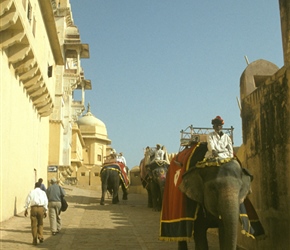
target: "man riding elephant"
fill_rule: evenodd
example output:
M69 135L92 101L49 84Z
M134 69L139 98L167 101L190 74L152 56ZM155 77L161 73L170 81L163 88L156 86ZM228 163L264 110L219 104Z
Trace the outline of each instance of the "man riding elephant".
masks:
M152 207L156 211L160 211L161 209L163 193L166 180L166 176L169 164L168 154L164 145L161 149L161 144L156 144L156 148L146 147L144 154L144 159L141 160L140 165L140 174L141 180L143 187L147 190L148 196L148 207Z
M214 131L208 134L207 137L207 143L208 150L205 156L205 158L209 159L217 157L222 158L232 158L233 156L233 150L232 141L229 135L226 134L222 132L223 124L224 126L224 121L220 116L216 116L211 122L213 126Z
M207 135L207 142L195 141L181 151L171 160L169 169L167 175L167 180L164 193L160 227L160 232L159 239L166 241L178 241L178 249L187 250L187 243L194 234L195 245L195 249L208 249L208 245L206 237L206 232L209 227L219 227L220 249L235 249L237 238L237 227L240 219L242 229L242 233L254 238L265 233L256 215L252 217L258 223L254 224L248 222L251 218L247 216L247 209L243 203L246 198L249 204L250 202L246 197L250 191L251 182L253 178L248 171L242 168L239 162L234 156L232 142L230 137L222 132L223 119L219 116L212 119L213 131ZM179 204L179 206L172 206L172 204Z

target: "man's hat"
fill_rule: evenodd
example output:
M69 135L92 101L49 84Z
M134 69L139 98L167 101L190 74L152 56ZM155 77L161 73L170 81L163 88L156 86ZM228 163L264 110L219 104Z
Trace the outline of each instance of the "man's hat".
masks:
M224 120L219 116L217 116L213 119L212 120L212 125L223 125L224 124Z
M51 180L51 183L56 183L57 181L55 177L54 176Z
M156 147L161 147L161 144L156 144Z

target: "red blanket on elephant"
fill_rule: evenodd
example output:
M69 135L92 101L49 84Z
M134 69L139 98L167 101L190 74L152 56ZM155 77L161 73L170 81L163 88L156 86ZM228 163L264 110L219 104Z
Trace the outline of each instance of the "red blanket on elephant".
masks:
M193 203L193 201L188 198L180 191L178 187L182 180L182 176L185 171L187 171L190 157L192 156L195 150L195 146L191 147L192 148L187 148L182 151L171 160L170 166L167 174L165 187L163 199L163 203L161 215L160 232L159 239L166 241L176 241L187 240L192 237L193 226L193 222L195 219L195 208L188 211L187 207L193 207L193 205L187 206L188 202Z
M109 168L112 169L113 169L119 172L119 175L126 189L127 188L129 187L129 181L128 176L126 171L126 167L123 163L119 162L115 162L113 163L108 163L104 165L101 171L102 171Z
M171 162L168 170L163 198L163 202L161 215L159 239L165 241L180 241L184 240L187 241L192 238L193 230L193 222L196 218L199 206L196 202L190 199L183 193L179 190L179 186L182 181L183 174L189 169L189 165L195 166L197 162L201 160L204 155L204 147L200 147L198 143L189 148L186 148L174 157ZM242 233L253 238L264 235L264 230L255 211L255 210L249 199L246 199L244 203L241 204L240 209L240 220L242 227Z

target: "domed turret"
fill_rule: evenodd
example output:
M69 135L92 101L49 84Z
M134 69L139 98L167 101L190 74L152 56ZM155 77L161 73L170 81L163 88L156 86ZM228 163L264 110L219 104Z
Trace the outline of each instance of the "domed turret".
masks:
M77 38L75 37L79 38L80 34L78 28L75 26L70 26L66 28L65 33L67 38L71 38L72 37Z
M77 123L80 127L82 131L82 126L86 126L95 127L96 130L98 134L99 134L107 136L107 130L105 125L101 120L97 118L91 113L90 108L90 104L88 104L88 106L87 113L77 121Z

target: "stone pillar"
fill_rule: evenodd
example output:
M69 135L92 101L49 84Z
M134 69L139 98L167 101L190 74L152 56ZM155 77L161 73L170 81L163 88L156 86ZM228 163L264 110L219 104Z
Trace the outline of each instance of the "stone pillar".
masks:
M283 50L284 60L284 64L286 67L290 66L290 1L288 0L279 0L280 12L281 24L282 40Z

